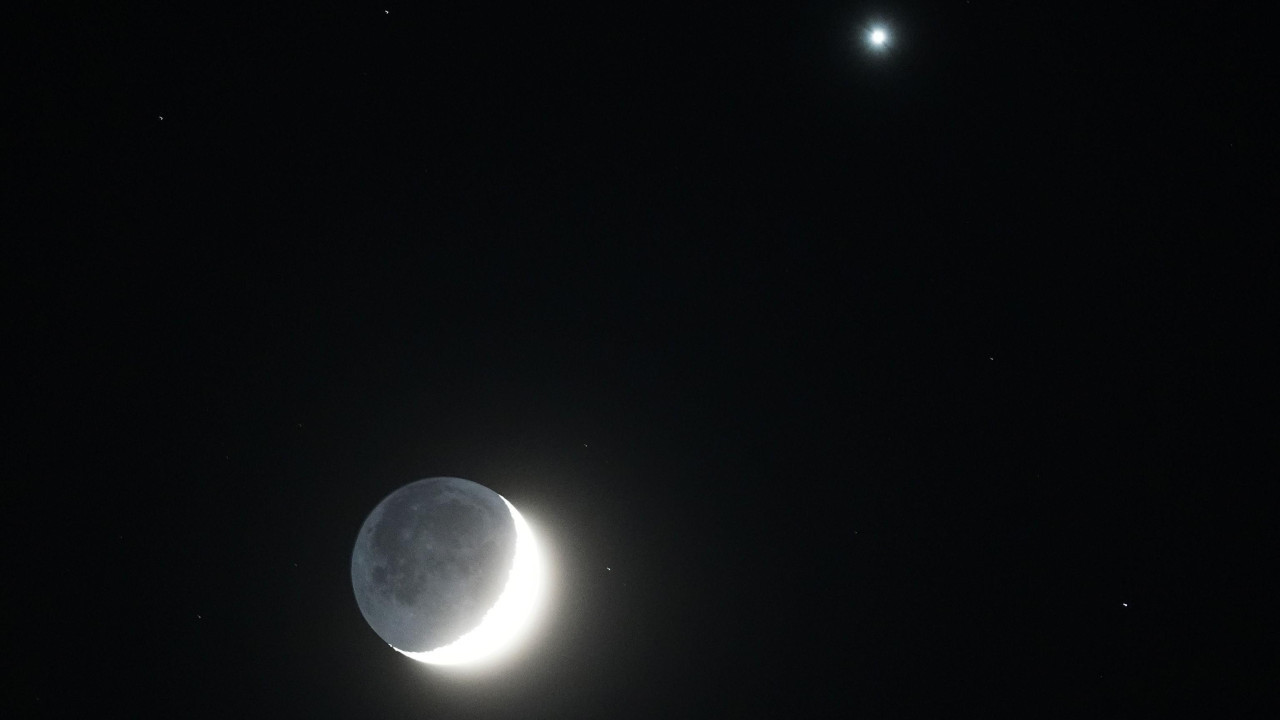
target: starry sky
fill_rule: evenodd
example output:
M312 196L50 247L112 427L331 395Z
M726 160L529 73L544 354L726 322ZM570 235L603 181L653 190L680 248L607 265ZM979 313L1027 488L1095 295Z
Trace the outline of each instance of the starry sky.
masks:
M10 698L20 717L577 718L730 717L1145 717L1198 709L1263 717L1280 659L1274 616L1276 535L1267 490L1277 432L1269 339L1279 319L1268 298L1276 276L1278 72L1259 18L1228 8L1145 11L960 0L882 4L812 0L767 4L710 3L378 4L41 10L12 19L30 43L10 52L19 78L4 125L13 148L4 191L9 309L9 481L4 489ZM467 678L437 674L389 650L362 621L349 584L350 551L364 515L400 484L435 475L465 476L507 496L533 525L554 565L553 603L527 643L503 666ZM871 27L887 28L885 47L867 45Z

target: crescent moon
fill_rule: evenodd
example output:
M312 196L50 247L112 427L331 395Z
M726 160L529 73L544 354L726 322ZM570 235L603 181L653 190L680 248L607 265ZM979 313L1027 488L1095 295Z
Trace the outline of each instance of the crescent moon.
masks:
M511 513L516 531L515 551L509 576L503 590L494 605L486 612L479 625L449 644L425 652L411 652L392 647L406 656L421 662L436 665L466 665L489 659L500 654L514 646L530 627L540 605L544 583L542 558L529 525L513 505L503 497L503 501Z

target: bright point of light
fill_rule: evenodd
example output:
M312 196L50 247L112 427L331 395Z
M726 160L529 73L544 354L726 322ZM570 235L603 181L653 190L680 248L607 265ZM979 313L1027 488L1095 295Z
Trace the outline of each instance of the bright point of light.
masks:
M893 35L888 24L876 22L864 25L859 30L861 41L867 51L878 54L887 54L894 45Z
M394 648L399 652L419 662L438 665L462 665L488 659L509 649L528 629L541 604L545 588L544 570L541 556L528 524L512 504L502 498L512 514L516 529L515 553L507 584L493 607L487 612L479 625L450 644L424 652L409 652Z

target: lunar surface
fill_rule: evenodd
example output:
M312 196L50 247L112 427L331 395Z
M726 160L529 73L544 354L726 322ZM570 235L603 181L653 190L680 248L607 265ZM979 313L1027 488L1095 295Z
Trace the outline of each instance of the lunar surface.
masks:
M393 648L424 663L458 664L486 658L507 646L527 623L538 595L539 571L537 552L528 525L511 504L490 489L460 478L439 477L421 480L402 487L380 502L363 523L352 556L352 583L359 608L372 629Z

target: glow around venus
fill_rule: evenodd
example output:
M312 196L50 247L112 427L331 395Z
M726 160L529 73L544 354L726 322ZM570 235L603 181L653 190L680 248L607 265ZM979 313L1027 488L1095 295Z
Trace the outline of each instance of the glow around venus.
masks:
M516 529L516 540L513 562L507 582L497 601L487 612L478 626L447 645L424 652L411 652L392 647L408 657L421 662L437 665L466 665L493 658L512 648L528 631L542 603L545 586L543 561L529 525L510 502L502 498L510 512Z

